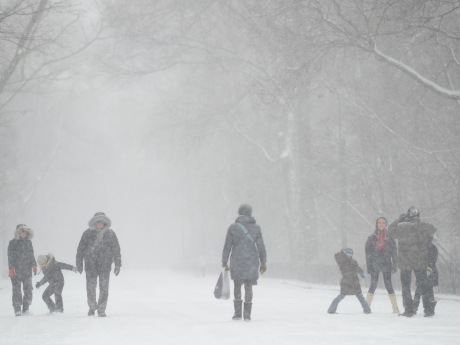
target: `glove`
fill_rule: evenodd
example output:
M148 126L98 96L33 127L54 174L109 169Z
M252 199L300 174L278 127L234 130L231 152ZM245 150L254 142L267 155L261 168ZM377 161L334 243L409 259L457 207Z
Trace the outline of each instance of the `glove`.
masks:
M76 273L79 271L77 267L73 266L72 269L73 272Z
M10 278L14 278L16 277L16 273L14 268L10 268L12 269L9 269L9 276Z
M429 277L433 272L432 268L430 267L428 267L427 270L427 276Z
M37 290L38 289L39 289L41 285L40 281L39 283L38 281L35 286Z
M365 274L364 271L360 271L362 272L359 272L360 277L363 279L365 278Z
M120 272L121 267L117 266L116 265L114 269L114 273L117 277Z
M32 269L34 275L37 275L37 266L33 266Z
M223 263L222 266L225 270L225 271L229 271L230 269L227 263Z
M259 270L261 274L264 274L266 272L267 268L266 263L263 263L260 265L260 269Z

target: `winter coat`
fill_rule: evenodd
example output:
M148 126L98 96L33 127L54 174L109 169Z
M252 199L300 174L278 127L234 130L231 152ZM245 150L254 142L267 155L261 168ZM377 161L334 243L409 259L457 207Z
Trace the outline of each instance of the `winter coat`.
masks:
M238 217L232 225L228 229L223 250L222 259L222 263L227 263L230 256L230 267L231 279L238 282L247 281L256 284L259 276L259 270L260 264L266 264L266 251L260 227L256 224L256 220L250 216L243 215ZM247 230L247 235L237 224L243 225Z
M439 277L438 272L436 265L436 264L438 257L438 250L436 246L432 243L431 242L428 251L428 267L431 268L432 272L428 277L429 280L433 287L434 286L438 286Z
M420 270L428 268L428 248L433 239L433 236L437 229L431 224L423 222L422 223L418 217L410 221L398 219L389 226L389 235L399 240L398 241L398 265L401 270Z
M73 266L68 264L59 262L55 260L54 256L48 254L50 258L49 259L46 267L42 268L42 273L43 271L44 277L40 281L40 286L48 282L50 285L55 284L64 284L64 277L61 270L64 269L72 271Z
M340 294L345 295L356 295L362 293L362 292L358 276L358 273L363 272L362 268L358 264L356 260L351 257L346 257L342 251L335 254L335 259L337 263L342 274L342 278L340 282Z
M381 253L376 250L376 244L378 236L378 231L376 228L374 234L370 235L367 240L365 246L365 248L367 271L370 274L378 274L381 272L391 272L393 267L397 265L396 260L397 252L396 241L391 237L386 237L384 241L384 249Z
M110 219L104 215L105 227L99 231L96 227L96 221L100 220L101 217L93 217L89 223L90 228L85 231L82 236L78 246L76 258L76 265L79 271L83 270L83 261L85 265L85 271L94 274L98 274L110 272L112 266L112 262L114 262L116 267L121 267L121 252L119 243L116 235L114 231L110 229L111 223ZM97 237L102 234L101 238Z
M21 280L31 278L32 276L32 267L37 266L35 258L34 251L31 240L33 237L33 231L29 228L24 225L18 225L18 226L15 232L15 238L10 241L8 247L8 263L9 269L14 268L16 273L16 277ZM26 231L28 237L22 239L19 235L22 230Z

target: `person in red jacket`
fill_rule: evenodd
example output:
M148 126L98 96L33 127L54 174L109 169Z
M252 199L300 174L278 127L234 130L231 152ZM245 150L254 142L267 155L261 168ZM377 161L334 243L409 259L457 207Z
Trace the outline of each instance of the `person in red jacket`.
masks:
M15 315L18 316L29 313L29 307L32 302L33 293L32 280L32 271L36 276L37 272L37 264L34 256L34 252L31 240L33 237L33 230L23 224L18 224L15 233L15 238L10 241L8 247L8 256L9 274L12 284L12 301ZM24 294L21 292L23 288Z

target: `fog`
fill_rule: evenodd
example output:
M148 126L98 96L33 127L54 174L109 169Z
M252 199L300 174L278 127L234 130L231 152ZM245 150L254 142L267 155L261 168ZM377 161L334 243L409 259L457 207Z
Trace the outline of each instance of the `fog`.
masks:
M133 1L48 1L31 33L25 29L35 12L31 1L2 1L0 17L0 51L2 78L0 88L0 224L4 251L18 223L28 224L35 232L35 254L53 252L58 260L74 264L77 245L94 212L106 212L122 248L123 270L163 267L189 271L198 270L198 257L205 256L210 270L218 271L227 227L235 220L240 203L252 204L256 221L261 225L268 255L269 277L290 277L317 282L335 282L336 274L333 254L347 245L355 250L357 260L364 265L364 243L375 227L375 219L382 214L392 221L414 204L421 210L422 219L435 225L441 257L441 290L458 294L456 276L458 270L460 177L460 44L451 36L460 35L458 2L436 5L424 0L426 7L385 3L388 11L367 0L368 11L344 4L341 12L329 2L303 1ZM6 255L2 254L2 277L6 276ZM443 29L435 33L431 30L436 23ZM448 16L429 16L450 11ZM14 3L25 6L12 10Z

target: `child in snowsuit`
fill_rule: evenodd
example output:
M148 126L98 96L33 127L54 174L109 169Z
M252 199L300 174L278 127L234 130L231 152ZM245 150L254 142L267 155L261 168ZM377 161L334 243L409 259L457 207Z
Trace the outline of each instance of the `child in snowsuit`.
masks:
M433 296L433 300L431 301L430 305L434 305L432 308L425 308L425 317L430 317L435 315L434 311L434 307L436 305L437 301L434 300L433 288L438 285L438 271L436 265L437 260L438 256L438 250L436 246L430 242L428 251L427 284L427 288L430 292L430 295ZM420 298L422 293L421 288L417 286L414 294L413 303L413 310L415 315L417 311L420 303Z
M361 303L365 314L370 314L371 310L363 295L359 281L358 274L363 278L365 277L363 269L358 265L357 261L352 258L353 252L352 248L346 248L335 254L335 259L342 274L342 278L340 284L341 289L339 294L332 302L327 312L335 315L339 302L344 299L346 295L355 295Z
M40 267L43 272L44 276L40 281L36 283L37 290L42 285L49 283L42 296L43 299L49 309L50 313L57 312L63 312L63 304L62 293L64 285L64 278L61 270L63 269L70 270L77 273L77 268L69 264L58 262L50 252L48 255L40 255L37 257L37 261ZM55 301L54 303L50 297L54 294L55 296Z
M18 224L15 233L15 238L10 241L8 247L8 255L9 277L11 278L12 286L12 299L14 311L16 316L29 313L29 307L32 302L33 293L32 280L32 272L37 275L37 264L35 260L33 247L31 240L33 237L33 230L23 224ZM21 285L23 289L24 293L22 295ZM21 311L21 305L22 307L22 314Z

